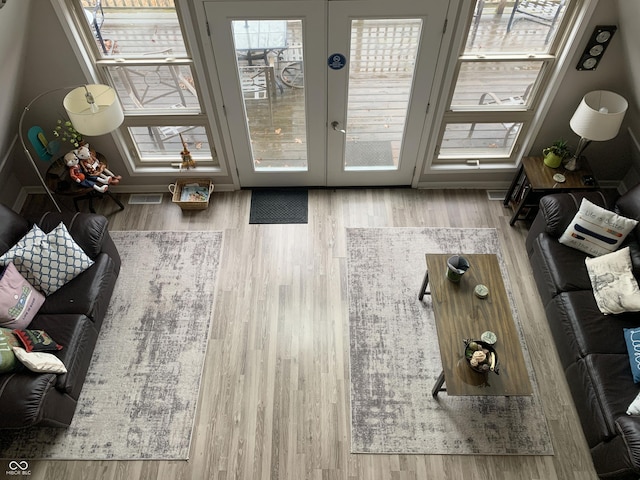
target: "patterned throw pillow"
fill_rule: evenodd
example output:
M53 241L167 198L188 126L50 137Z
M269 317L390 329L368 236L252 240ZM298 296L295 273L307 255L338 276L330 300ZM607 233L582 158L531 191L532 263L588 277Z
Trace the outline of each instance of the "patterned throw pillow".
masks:
M628 416L629 415L640 415L640 393L639 393L632 402L629 406L626 412Z
M9 330L0 329L0 373L7 373L16 370L21 365L16 360L15 355L12 348L17 345L16 339Z
M21 345L27 352L38 351L57 351L62 349L63 347L53 340L47 333L42 330L13 330L13 333L23 345Z
M640 383L640 328L625 329L623 330L628 352L634 383Z
M94 263L73 239L64 224L60 223L54 230L47 234L35 226L14 246L0 258L0 266L13 262L21 274L32 284L43 291L47 295L52 294L68 282L87 269Z
M44 296L31 285L18 271L13 263L9 263L0 278L0 326L15 329L23 329L27 327L45 300Z
M606 254L616 250L622 243L626 237L637 225L639 221L624 217L598 206L583 197L579 211L560 238L559 242L594 256Z
M624 312L635 312L640 311L640 289L632 271L632 265L629 246L617 251L594 258L586 258L585 262L592 286L595 299L600 311L605 314L616 314Z

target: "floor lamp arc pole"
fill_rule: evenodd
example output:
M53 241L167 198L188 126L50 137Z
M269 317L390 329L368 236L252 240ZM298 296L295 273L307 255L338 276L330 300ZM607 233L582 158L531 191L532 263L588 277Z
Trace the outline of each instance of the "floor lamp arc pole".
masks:
M36 102L41 98L49 94L59 91L75 88L76 87L61 87L59 88L51 89L39 94L30 101L24 108L19 119L18 130L18 135L24 152L34 169L41 183L53 204L61 214L61 210L52 193L46 184L45 180L42 175L27 146L23 136L23 126L26 115L34 104Z
M51 89L41 93L32 99L24 109L20 117L18 127L18 135L24 152L31 163L41 183L57 210L61 214L61 209L47 185L25 142L23 134L23 125L26 114L39 99L49 94L60 91L69 91L63 101L63 106L76 131L83 135L90 136L103 135L115 130L123 123L124 114L116 93L110 86L98 84L83 84Z

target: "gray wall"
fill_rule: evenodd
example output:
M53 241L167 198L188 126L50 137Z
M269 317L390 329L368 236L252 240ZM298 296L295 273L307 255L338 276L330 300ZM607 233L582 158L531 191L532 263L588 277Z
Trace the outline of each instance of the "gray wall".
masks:
M69 40L61 26L53 7L48 0L31 0L34 5L27 30L39 33L35 35L29 35L26 49L21 98L22 105L26 105L37 96L50 90L61 89L46 94L35 103L25 117L25 130L34 125L40 125L49 139L53 138L50 132L57 118L65 118L66 115L62 106L62 101L70 86L86 83L86 78L71 48ZM92 146L105 155L113 171L118 173L125 170L112 138L107 135L94 139L89 139ZM14 174L23 186L41 186L32 167L21 152L16 153L23 158L14 164ZM41 172L45 172L48 164L36 158L36 162ZM72 148L70 144L63 143L60 152L62 155ZM18 3L18 0L10 0L10 3ZM57 198L64 204L66 199ZM124 181L131 183L129 178Z
M0 97L0 202L13 207L20 192L21 185L13 171L16 163L23 161L23 157L19 147L10 148L16 136L18 119L23 105L20 98L21 86L24 78L23 69L29 29L27 25L31 8L32 0L10 0L0 11L0 56L2 68L0 68L0 83L3 93Z
M584 36L579 42L580 47L570 63L570 67L555 98L530 154L540 155L541 150L557 139L562 138L568 141L570 146L575 148L579 138L570 128L569 123L570 119L585 93L594 90L611 90L624 96L629 102L629 109L618 136L614 139L606 142L593 142L584 153L597 178L602 182L622 180L632 166L632 144L628 129L638 132L638 89L640 77L640 70L636 70L636 82L629 82L629 58L640 59L640 53L637 48L640 43L640 33L637 26L637 21L640 17L640 3L636 0L621 0L613 1L605 0L599 2ZM596 25L617 25L618 29L597 68L593 71L577 71L575 67Z

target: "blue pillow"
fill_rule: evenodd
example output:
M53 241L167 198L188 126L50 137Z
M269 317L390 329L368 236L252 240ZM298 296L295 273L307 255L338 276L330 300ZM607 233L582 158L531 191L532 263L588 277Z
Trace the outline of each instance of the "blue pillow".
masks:
M624 335L627 347L633 378L635 383L640 383L640 328L625 329L624 329Z

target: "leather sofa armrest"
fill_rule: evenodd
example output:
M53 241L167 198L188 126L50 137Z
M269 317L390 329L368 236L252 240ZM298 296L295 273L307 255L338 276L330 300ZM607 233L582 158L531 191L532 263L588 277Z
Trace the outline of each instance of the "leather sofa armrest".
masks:
M626 192L617 199L615 207L616 212L623 216L637 220L640 220L640 183Z
M595 204L611 210L614 208L616 198L618 197L617 193L610 192L590 191L583 192L561 193L547 195L541 198L539 204L539 210L531 225L525 242L527 253L530 257L533 252L533 244L536 238L542 233L546 233L555 238L559 238L566 229L575 216L579 208L583 198L585 198Z
M111 240L108 234L108 220L102 215L86 213L68 213L46 212L36 223L44 232L49 232L55 228L60 222L64 222L71 235L88 256L94 259L103 251L103 246Z
M628 457L632 464L628 466L635 472L640 472L640 417L633 415L629 416L621 415L616 421L616 427L623 438L627 451Z
M580 207L583 198L596 205L600 206L609 210L613 210L615 205L615 198L609 193L605 193L598 191L586 191L584 192L577 192L547 195L540 200L540 209L539 214L542 214L544 221L546 233L554 237L558 238L562 235L573 219Z
M0 418L0 428L23 428L37 423L44 417L44 398L55 389L56 375L51 373L43 374L35 374L31 372L21 372L0 375L0 403L2 407L2 414Z

